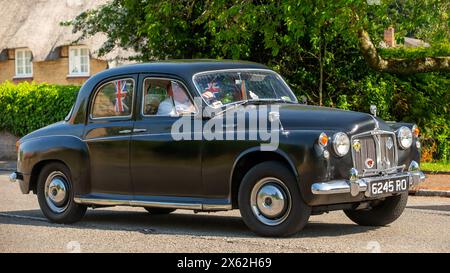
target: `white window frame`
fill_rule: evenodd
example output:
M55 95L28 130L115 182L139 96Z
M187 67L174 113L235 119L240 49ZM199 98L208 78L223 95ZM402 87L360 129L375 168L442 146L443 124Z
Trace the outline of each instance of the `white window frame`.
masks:
M15 77L13 78L28 78L33 77L33 71L32 52L27 48L22 48L20 49L15 49ZM26 52L30 52L30 62L31 72L29 73L26 72L26 63L25 54ZM22 52L23 56L21 63L19 64L19 60L18 56L20 52L21 54ZM22 66L23 68L23 73L19 74L19 65Z
M90 55L89 48L85 46L69 46L68 51L69 60L68 75L70 77L85 77L90 75ZM82 49L86 49L88 53L87 54L87 72L81 72L73 73L72 71L73 65L77 65L81 68L81 51ZM72 50L78 50L78 54L77 58L74 58L72 54Z

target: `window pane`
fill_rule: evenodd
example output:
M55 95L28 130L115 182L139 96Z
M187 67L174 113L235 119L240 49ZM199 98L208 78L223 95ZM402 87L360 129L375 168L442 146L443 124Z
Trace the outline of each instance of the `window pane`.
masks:
M74 74L79 73L79 69L77 65L76 66L75 62L74 60L71 64L72 68L71 69L71 73Z
M92 117L96 118L101 117L127 116L131 114L133 98L134 88L132 79L126 79L124 80L118 80L110 82L102 86L100 90L97 93L94 101L92 113Z
M26 67L26 74L30 75L32 73L31 70L31 60L32 56L31 51L26 51L25 54L25 58L24 63Z
M88 54L88 49L84 48L82 48L81 51L80 55L82 56L86 56L87 58Z
M86 56L82 56L81 58L80 56L81 64L82 65L86 65L87 63L87 57Z
M143 111L144 115L153 115L172 116L195 113L195 108L186 91L182 85L176 81L161 79L145 79L144 84L144 100Z
M69 73L72 74L88 74L89 66L89 49L85 48L71 48L69 54Z
M17 70L17 74L19 75L23 75L24 73L23 66L18 66Z
M296 101L295 97L291 90L284 83L279 75L270 71L249 71L243 70L234 72L209 72L195 77L194 81L197 88L208 103L214 107L218 107L222 105L246 99L263 100L267 100L276 99L290 101Z

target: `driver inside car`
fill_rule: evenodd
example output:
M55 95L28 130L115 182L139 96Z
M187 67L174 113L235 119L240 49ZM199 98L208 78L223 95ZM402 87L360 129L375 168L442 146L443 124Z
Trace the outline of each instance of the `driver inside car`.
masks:
M188 96L182 87L176 82L170 81L167 86L167 98L160 103L158 108L157 115L161 115L176 116L182 114L187 114L195 112L195 108Z

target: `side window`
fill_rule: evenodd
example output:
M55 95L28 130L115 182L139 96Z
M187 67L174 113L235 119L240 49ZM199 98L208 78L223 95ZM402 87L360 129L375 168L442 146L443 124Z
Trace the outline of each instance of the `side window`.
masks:
M121 79L117 80L111 81L102 85L97 91L92 104L91 117L94 118L118 117L125 116L130 116L132 112L132 107L134 91L134 81L131 79Z
M196 109L185 88L180 82L174 80L153 78L148 78L144 80L143 91L143 104L142 111L143 115L158 116L174 116L192 114L196 112Z

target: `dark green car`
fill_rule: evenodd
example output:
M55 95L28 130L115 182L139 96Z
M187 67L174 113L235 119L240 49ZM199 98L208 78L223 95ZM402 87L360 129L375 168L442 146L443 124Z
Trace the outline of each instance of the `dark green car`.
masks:
M66 119L31 133L19 140L18 165L10 180L19 181L21 191L26 194L31 191L36 194L42 211L51 222L70 223L81 220L87 208L118 205L143 207L153 214L166 214L178 209L201 211L218 211L239 209L244 220L251 230L263 236L288 236L302 229L312 214L319 214L332 210L343 210L355 222L362 225L386 225L400 216L406 204L409 188L423 180L424 176L419 168L420 148L418 127L412 124L388 123L370 114L300 104L281 76L263 65L247 62L192 60L159 62L126 66L106 70L93 76L82 86L75 104Z

